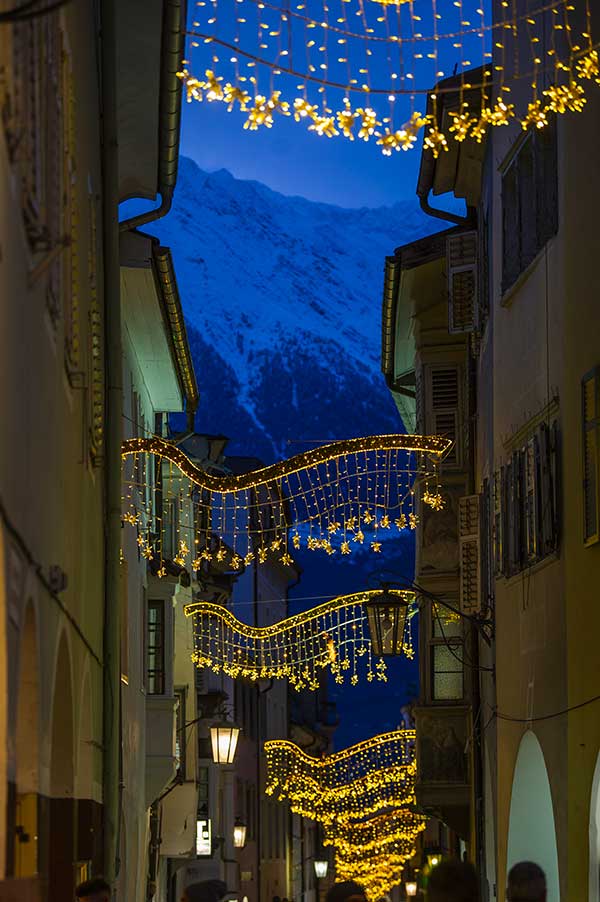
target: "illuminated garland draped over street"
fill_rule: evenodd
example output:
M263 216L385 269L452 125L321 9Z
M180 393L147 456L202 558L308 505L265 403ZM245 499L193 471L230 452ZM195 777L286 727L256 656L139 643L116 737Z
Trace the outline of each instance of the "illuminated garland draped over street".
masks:
M163 563L170 555L177 565L200 569L203 561L214 561L235 570L255 560L263 564L272 555L289 567L293 562L288 546L289 531L294 527L290 544L331 554L349 555L361 545L375 553L381 552L382 538L392 530L414 529L417 524L414 483L417 476L423 502L438 510L443 506L437 475L437 465L452 444L450 440L439 436L383 435L333 442L270 466L239 475L215 475L194 464L178 446L158 437L133 439L123 442L122 453L125 462L123 508L123 520L138 529L138 542L145 557L159 561L158 575L163 575ZM187 501L191 502L192 514L185 516Z
M385 155L412 148L423 130L424 144L436 157L448 149L449 140L464 141L468 136L481 143L489 128L519 122L524 129L545 127L552 115L580 111L586 102L586 90L593 81L600 85L600 61L593 35L589 0L555 0L528 4L527 12L517 14L516 6L504 0L494 6L495 20L491 21L491 7L471 0L321 0L199 0L188 36L187 56L179 73L185 85L188 101L220 102L244 115L244 129L271 128L278 118L290 116L317 135L374 141ZM438 115L437 102L448 86L432 87L453 70L457 73L452 89L457 96L447 123ZM507 82L521 82L513 97ZM479 66L475 80L469 70Z
M367 591L333 599L310 610L266 627L253 627L240 622L227 608L207 602L196 602L185 607L185 614L193 617L195 650L192 656L198 667L208 667L217 672L221 671L233 678L287 678L295 690L318 689L320 672L328 667L339 685L347 675L352 686L358 684L361 667L368 681L386 679L385 664L382 659L373 661L365 604L369 599L378 595L379 591ZM403 654L410 659L414 656L410 627L411 615L417 612L413 606L404 622ZM414 604L415 593L392 589L389 594L408 604Z
M279 801L288 801L293 812L323 823L325 845L334 847L337 879L359 879L370 898L378 898L399 881L403 865L414 855L416 837L425 827L426 818L414 811L414 782L416 767L414 755L415 730L400 730L383 734L321 759L311 758L292 742L277 740L265 743L267 766L266 793L276 794Z

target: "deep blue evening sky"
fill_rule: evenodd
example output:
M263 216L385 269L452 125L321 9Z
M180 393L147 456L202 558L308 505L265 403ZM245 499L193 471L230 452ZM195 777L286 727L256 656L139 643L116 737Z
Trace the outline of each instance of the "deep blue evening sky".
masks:
M227 169L238 178L257 180L286 195L300 195L312 200L337 204L344 207L378 207L414 196L420 156L417 149L384 157L373 142L347 141L340 137L329 139L311 133L290 118L280 119L272 129L253 132L242 129L243 116L236 112L229 114L222 103L185 104L182 134L182 153L191 157L205 170Z

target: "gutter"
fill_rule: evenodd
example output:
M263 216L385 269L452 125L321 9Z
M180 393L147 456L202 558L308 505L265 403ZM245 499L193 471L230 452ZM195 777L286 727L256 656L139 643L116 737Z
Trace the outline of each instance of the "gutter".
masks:
M186 402L187 423L190 434L193 430L195 415L199 401L199 393L188 341L183 312L170 250L171 249L161 246L157 239L153 244L152 250L161 303L168 328L169 339L176 366L178 377Z
M395 300L397 293L399 267L399 260L394 256L387 256L385 260L384 281L382 312L382 342L381 369L389 388L393 377L394 343L395 321Z
M187 0L164 0L161 57L160 97L159 102L159 155L157 179L161 202L159 206L144 213L122 221L119 225L119 231L125 231L136 228L163 217L170 211L177 177L178 168L182 99L182 82L177 76L184 53L187 10Z
M103 850L105 876L110 885L114 882L119 871L120 789L121 712L120 707L120 603L121 489L122 381L119 238L118 217L118 136L117 113L117 47L116 0L101 0L100 54L101 58L101 134L103 263L105 397L104 541L105 561L103 633Z

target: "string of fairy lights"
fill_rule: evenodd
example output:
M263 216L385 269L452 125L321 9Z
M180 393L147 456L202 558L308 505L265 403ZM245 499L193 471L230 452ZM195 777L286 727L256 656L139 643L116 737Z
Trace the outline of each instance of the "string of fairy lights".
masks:
M366 437L322 446L274 465L242 474L211 471L188 457L176 444L157 437L131 439L123 443L123 522L136 530L138 551L161 577L187 567L198 574L199 586L208 573L234 571L251 564L294 565L292 551L302 546L344 556L361 546L373 553L381 551L382 535L418 526L417 500L439 511L444 505L437 468L452 443L443 437L391 435ZM415 734L409 729L381 735L323 759L310 758L292 743L283 740L266 743L267 793L290 805L293 812L322 823L324 845L333 847L338 878L351 873L359 877L369 898L377 898L399 880L402 866L414 854L416 839L426 819L414 810ZM392 629L395 653L414 656L410 622L417 608L414 592L387 588L336 597L307 611L263 627L245 624L223 605L197 599L184 608L194 625L194 663L234 679L286 679L297 690L318 688L326 668L337 683L356 684L362 672L368 681L387 679L384 659L374 656L373 605L385 604L380 639L385 644ZM397 628L387 612L402 609ZM353 864L360 859L360 874Z
M346 676L351 685L357 685L361 670L368 681L386 681L386 665L382 658L374 661L365 605L378 591L369 591L339 597L277 623L263 627L250 626L240 622L228 609L202 600L185 606L185 614L193 618L195 648L192 657L198 667L205 667L233 678L258 679L287 679L297 692L306 689L315 690L319 688L323 669L328 668L337 684L344 684ZM402 638L402 653L411 660L414 655L411 631L411 615L404 619L404 634ZM416 613L415 594L409 591L391 590L389 594L411 605L411 614Z
M229 570L239 570L256 560L260 565L275 559L288 568L293 566L292 550L305 546L308 550L346 556L361 548L379 554L384 538L396 530L415 529L418 522L414 482L419 484L422 502L437 510L444 506L438 478L438 465L452 441L438 436L382 435L337 442L319 447L267 467L237 475L214 475L196 464L177 446L159 437L129 439L123 443L124 474L123 521L137 530L137 541L143 557L156 562L158 576L167 575L166 560L196 571L209 561Z
M385 155L414 147L422 130L424 146L436 156L447 151L450 138L462 143L467 137L481 142L490 128L518 122L523 129L543 128L554 114L582 111L589 85L600 84L600 62L594 38L590 0L533 0L520 6L509 0L501 0L493 19L491 5L475 0L288 0L198 0L188 33L187 56L179 73L188 101L221 102L244 117L244 129L271 128L278 118L291 117L316 135L374 142ZM438 101L444 95L452 95L447 121L439 116Z
M415 750L415 731L399 730L376 736L341 752L318 759L307 755L294 743L278 740L265 743L267 769L266 792L281 801L288 801L293 812L318 822L323 826L323 845L334 848L337 879L353 879L361 882L369 898L378 898L399 882L403 866L414 856L417 836L425 829L426 818L414 810Z

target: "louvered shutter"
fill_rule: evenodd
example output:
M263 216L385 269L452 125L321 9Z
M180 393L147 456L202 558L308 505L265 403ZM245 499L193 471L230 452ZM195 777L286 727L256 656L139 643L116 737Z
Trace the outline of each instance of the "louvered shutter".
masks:
M482 607L487 607L494 595L494 580L493 575L494 571L493 558L494 551L492 538L493 530L493 481L486 478L483 482L480 504L481 542L482 603Z
M460 333L471 332L477 329L479 316L478 293L477 254L478 236L476 230L449 236L447 240L448 302L449 333Z
M532 436L523 450L523 477L524 541L527 562L532 562L540 555L539 530L539 516L538 512L540 504L539 467L539 453L537 436Z
M511 492L512 496L510 513L512 518L511 541L509 549L510 559L510 574L517 572L521 569L524 555L523 550L523 457L520 451L513 451L511 465Z
M551 430L546 423L542 423L538 431L539 471L539 510L540 532L540 555L548 554L556 548L557 540L556 517L556 501L555 446Z
M493 536L494 558L494 570L497 576L504 575L506 571L505 558L505 514L506 510L505 501L505 473L504 468L502 468L494 474L493 487Z
M600 368L596 367L584 376L582 383L583 481L584 527L584 541L586 545L597 542L600 538L599 519L599 443L600 424L599 391Z
M449 366L428 366L427 371L427 381L428 385L426 419L427 432L436 435L441 435L451 439L454 443L443 461L444 467L455 467L460 466L462 458L462 444L460 430L460 403L461 399L460 384L460 368L455 365Z
M481 610L481 560L480 537L480 497L477 493L473 495L464 496L459 499L459 548L460 570L460 606L463 613L473 614Z

